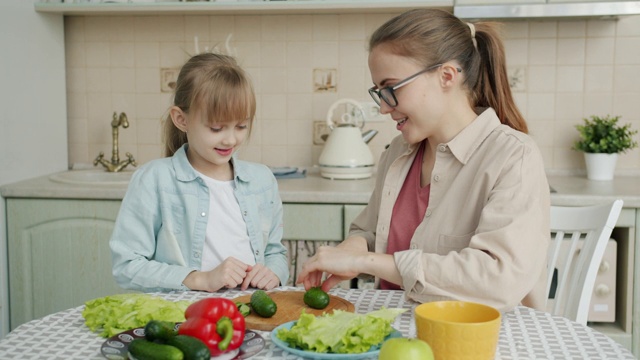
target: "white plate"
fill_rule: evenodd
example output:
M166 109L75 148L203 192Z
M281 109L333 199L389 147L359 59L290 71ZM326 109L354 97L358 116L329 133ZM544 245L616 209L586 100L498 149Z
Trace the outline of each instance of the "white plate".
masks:
M380 351L380 345L372 347L368 352L356 354L317 353L290 347L287 343L279 339L276 335L279 330L283 328L286 329L290 329L297 321L292 321L280 325L271 331L271 339L275 345L295 355L306 358L325 360L351 360L377 358ZM402 334L398 331L394 329L392 333L385 338L383 342L391 338L402 337Z

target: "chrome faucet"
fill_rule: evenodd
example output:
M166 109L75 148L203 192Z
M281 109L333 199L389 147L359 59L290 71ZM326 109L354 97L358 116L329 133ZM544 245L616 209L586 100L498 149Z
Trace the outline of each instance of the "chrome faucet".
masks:
M116 112L114 112L111 124L112 130L112 138L113 144L111 161L104 159L104 153L102 152L97 156L93 163L95 167L100 163L105 167L108 172L118 172L120 171L130 164L135 167L137 164L131 153L126 152L127 159L121 162L119 157L118 140L118 127L128 128L129 124L126 114L123 112L118 116Z

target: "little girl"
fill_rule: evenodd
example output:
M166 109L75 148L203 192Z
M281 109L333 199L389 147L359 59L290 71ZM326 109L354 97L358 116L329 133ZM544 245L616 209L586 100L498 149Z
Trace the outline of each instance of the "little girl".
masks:
M118 284L124 288L144 291L199 290L214 292L222 288L251 287L268 290L287 282L289 275L286 249L281 242L283 232L282 207L275 177L267 166L236 160L233 155L250 133L256 111L256 101L250 79L230 56L207 53L194 56L182 67L177 80L174 101L165 120L165 158L150 161L134 173L121 206L110 242L113 264L113 274Z

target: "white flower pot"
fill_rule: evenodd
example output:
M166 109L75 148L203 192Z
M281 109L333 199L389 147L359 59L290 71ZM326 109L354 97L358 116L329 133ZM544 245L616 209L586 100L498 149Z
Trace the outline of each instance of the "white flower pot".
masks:
M600 153L584 153L587 172L587 178L590 180L596 180L605 181L613 179L618 155L617 153L610 154Z

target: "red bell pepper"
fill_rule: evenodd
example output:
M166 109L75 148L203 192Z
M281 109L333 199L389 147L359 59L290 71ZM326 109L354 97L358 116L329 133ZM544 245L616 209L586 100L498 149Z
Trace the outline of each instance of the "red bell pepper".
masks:
M186 321L181 324L178 329L179 334L195 337L203 341L209 348L212 356L216 356L236 349L240 347L244 339L245 331L245 320L238 310L236 305L233 301L222 298L206 298L195 302L188 307L185 312Z

